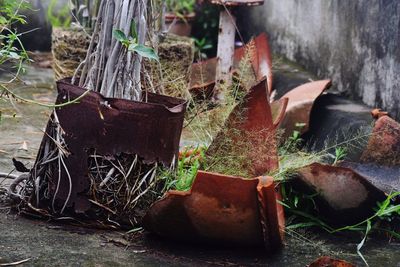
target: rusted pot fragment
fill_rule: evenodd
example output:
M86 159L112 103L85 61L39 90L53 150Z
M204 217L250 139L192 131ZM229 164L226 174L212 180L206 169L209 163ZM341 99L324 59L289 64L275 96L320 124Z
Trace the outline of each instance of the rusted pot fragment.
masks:
M331 80L321 80L307 83L297 87L287 93L283 97L288 99L288 104L285 117L281 124L281 128L285 130L284 137L286 138L292 134L294 130L300 131L300 135L308 131L311 111L315 101L323 92L331 86ZM301 127L295 126L297 125L301 125Z
M276 201L276 192L272 177L260 177L252 179L243 179L239 177L229 176L199 171L196 177L191 190L187 192L169 191L164 198L154 203L143 219L143 224L146 229L165 237L193 242L216 243L231 246L256 246L264 244L268 251L278 250L282 246L284 223L284 217L282 208Z
M267 83L269 92L271 92L273 79L272 72L272 62L270 49L267 37L265 33L263 33L250 41L246 46L236 49L234 55L232 72L237 72L241 61L245 56L247 50L249 53L251 67L254 73L254 80L258 82L267 76ZM197 63L193 63L192 68L190 86L191 94L198 95L204 94L206 96L210 96L215 84L217 62L217 58L213 58Z
M275 129L284 115L286 101L281 102L283 108L279 108L280 114L276 116L275 122L273 119L266 88L266 78L255 86L251 88L249 92L239 104L234 109L229 116L223 128L217 135L209 147L206 154L207 158L207 166L211 166L209 170L220 173L236 174L234 172L239 170L243 172L241 175L245 177L253 177L261 175L278 168L278 162L277 145L275 137Z
M326 256L322 256L308 266L311 267L354 267L357 266L353 264L343 260L334 259L330 257Z
M145 95L147 102L141 102L112 98L106 98L95 92L90 92L77 102L79 103L70 104L54 109L63 132L63 135L69 154L64 160L64 168L60 167L61 173L56 172L51 175L49 190L50 195L55 196L57 200L64 203L68 198L67 207L73 207L76 212L84 212L90 209L90 204L86 194L89 188L88 167L88 151L95 150L98 155L107 156L111 158L122 153L137 155L146 163L161 163L169 167L178 156L179 144L185 109L185 101L178 99L149 93ZM58 96L55 104L62 104L75 99L85 93L85 89L70 84L68 79L57 82ZM50 135L44 135L34 168L31 172L35 179L40 176L41 167L38 163L46 148L46 143ZM48 133L57 126L50 120L45 131Z
M318 208L321 213L334 222L341 223L350 223L359 221L371 215L375 206L377 201L381 201L385 199L385 195L382 191L378 189L363 177L349 168L326 165L315 163L303 168L298 171L298 179L307 186L318 193Z
M376 122L370 138L368 144L361 157L361 161L367 163L373 163L386 166L400 166L400 124L388 116L381 116Z

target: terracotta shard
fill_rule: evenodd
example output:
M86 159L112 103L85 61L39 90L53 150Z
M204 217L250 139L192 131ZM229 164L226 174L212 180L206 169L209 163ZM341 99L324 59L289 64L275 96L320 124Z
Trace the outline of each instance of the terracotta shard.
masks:
M353 264L343 260L334 259L330 257L326 256L322 256L308 266L311 267L355 267L357 266Z
M229 176L199 171L190 191L186 192L171 191L166 194L164 198L154 203L143 219L143 224L146 229L165 237L193 242L216 243L229 246L256 246L264 244L269 252L279 249L282 245L283 237L284 217L280 206L276 201L276 195L275 186L271 177L262 177L251 179L243 179L239 177Z
M367 163L373 163L382 165L387 166L394 166L392 167L400 166L400 123L399 123L387 116L381 116L376 122L370 138L368 142L367 147L363 152L361 157L361 161Z
M269 93L271 92L273 79L272 72L272 61L270 49L267 37L265 33L263 33L250 41L246 46L236 49L234 54L233 73L238 71L240 62L245 55L246 47L253 47L250 50L250 58L251 64L254 74L254 80L259 82L266 76L268 81L267 85ZM206 97L210 97L215 84L216 69L217 63L217 58L212 58L192 65L190 87L191 93L198 96L203 95Z
M247 173L248 177L253 177L261 175L278 168L278 161L277 146L275 138L275 133L276 125L279 124L279 118L282 118L285 111L284 107L279 109L281 114L277 116L278 121L273 121L271 109L266 90L266 78L255 86L251 88L248 94L244 97L243 101L236 106L229 116L223 129L217 135L209 147L206 154L207 158L215 161L215 159L232 158L236 156L239 160L234 160L232 164L240 164L239 168ZM221 160L210 164L212 171L217 171L231 167L229 161L225 160Z
M61 127L64 132L63 136L70 155L65 158L65 165L71 177L71 196L68 198L70 183L68 174L62 169L57 199L63 202L68 199L68 207L74 207L76 212L84 212L90 208L90 204L85 196L89 186L88 169L88 151L94 148L99 155L108 156L118 155L122 153L137 154L145 163L158 162L168 166L178 157L179 144L186 104L184 100L153 94L147 94L147 103L113 98L106 98L95 92L90 92L77 103L64 106L55 110ZM70 84L68 80L62 80L57 83L58 93L56 104L61 104L79 97L88 90ZM45 142L50 138L45 134L37 158L37 163L45 147ZM51 129L57 127L50 120L45 131L49 134ZM36 162L31 174L35 176L40 168ZM55 173L50 183L57 184L59 173ZM52 190L49 195L55 194ZM50 190L56 189L50 186Z
M280 99L275 101L274 101L270 104L271 108L272 116L275 127L279 127L280 124L284 118L286 109L287 109L288 100L289 99L284 97Z
M389 195L394 192L400 192L400 166L394 166L390 167L372 163L365 163L345 162L341 162L340 166L352 169L354 172L363 177L380 190Z
M366 218L372 214L377 201L381 201L385 199L385 194L374 186L368 180L349 168L326 165L314 163L298 171L298 179L304 184L319 194L317 203L319 211L329 219L338 223L347 223L356 222Z
M285 130L284 137L285 138L289 137L293 132L295 130L299 131L302 134L308 131L311 111L313 107L315 100L327 89L331 86L331 80L321 80L307 83L297 87L284 95L283 97L288 98L288 104L287 108L286 115L280 127ZM301 127L297 127L298 123L302 125Z

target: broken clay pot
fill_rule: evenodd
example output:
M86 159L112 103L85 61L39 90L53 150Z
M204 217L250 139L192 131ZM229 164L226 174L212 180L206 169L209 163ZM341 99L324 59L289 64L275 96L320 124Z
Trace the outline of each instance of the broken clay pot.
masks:
M285 99L279 102L280 107L274 109L275 113L275 118L273 118L272 112L267 93L265 89L267 80L263 80L251 88L249 92L244 98L233 110L226 121L225 125L213 140L206 153L207 166L212 166L208 169L214 172L223 173L227 172L220 170L238 169L246 171L244 177L254 177L262 175L278 168L278 158L276 138L276 129L282 119L283 119L287 102ZM231 158L236 159L229 161L225 158ZM229 166L233 164L236 166Z
M288 103L285 117L282 122L280 128L285 130L283 137L285 139L292 135L293 131L296 130L302 134L308 131L311 112L315 101L321 94L331 86L331 80L323 80L319 81L315 81L304 84L295 88L284 95L283 98L288 98ZM301 124L301 127L296 126Z
M393 166L393 167L378 165L380 164L368 163L345 162L341 162L339 165L342 167L350 168L356 173L366 179L378 189L382 191L386 194L389 195L395 192L400 192L400 179L399 181L400 173L400 166Z
M143 219L143 225L146 229L164 237L185 241L218 244L229 246L258 246L263 245L271 252L281 248L283 240L284 218L282 206L276 202L277 193L272 177L260 177L252 179L244 179L237 177L199 171L195 179L191 190L187 192L170 191L160 200L153 204Z
M326 256L322 256L308 266L309 267L355 267L355 265L346 261L342 260L334 259L330 257Z
M396 167L400 166L400 123L394 120L388 116L382 115L384 116L379 117L376 122L366 148L363 152L361 157L361 161L365 163L373 163L385 166L391 166Z
M319 194L316 202L319 212L332 222L340 224L345 223L353 223L358 222L372 215L373 209L376 205L377 201L382 201L386 198L384 192L378 189L362 176L350 168L326 165L314 163L310 165L302 168L298 172L298 176L297 181L301 181L300 185L305 185Z

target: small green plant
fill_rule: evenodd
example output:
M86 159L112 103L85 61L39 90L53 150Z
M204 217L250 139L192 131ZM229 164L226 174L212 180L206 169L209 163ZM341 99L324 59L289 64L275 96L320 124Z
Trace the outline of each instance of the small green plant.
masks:
M165 190L169 190L172 189L180 191L188 191L191 187L196 176L198 171L202 165L205 154L205 146L199 146L194 148L192 147L187 147L179 153L180 154L176 169L163 171L161 173L159 176L166 181L166 185Z
M335 165L340 161L344 159L347 155L347 148L345 147L340 147L340 146L335 148L335 153L333 165Z
M134 52L141 56L158 61L159 61L159 57L158 56L153 49L144 45L139 44L138 41L138 36L136 28L136 24L132 20L131 27L131 31L130 34L132 35L127 37L121 30L114 30L113 32L114 38L116 38L122 45L126 47L128 51Z
M172 12L173 13L177 16L181 18L184 18L184 16L189 14L193 12L194 11L195 1L196 0L166 0L166 7L168 12Z
M195 44L195 52L196 60L200 61L208 58L206 53L205 52L205 51L213 48L213 46L206 38L202 38L200 39L194 38Z

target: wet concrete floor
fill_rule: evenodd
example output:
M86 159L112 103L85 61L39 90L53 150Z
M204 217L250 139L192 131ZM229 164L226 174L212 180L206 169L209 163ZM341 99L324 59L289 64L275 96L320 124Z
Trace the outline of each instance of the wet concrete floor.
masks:
M347 236L340 234L330 235L318 232L299 232L287 231L285 248L280 253L271 256L261 249L223 248L183 244L164 240L147 233L140 233L130 237L128 242L125 233L114 231L104 231L65 225L54 222L48 222L6 213L6 209L0 206L0 264L30 259L20 266L305 266L321 255L327 255L348 260L360 266L364 265L355 248L362 238L362 234ZM45 107L1 99L0 106L2 117L0 124L0 172L7 173L13 170L11 158L15 157L32 167L43 133L44 127L51 110ZM52 103L56 97L52 70L28 67L24 79L28 84L16 87L15 92L21 96L43 102ZM370 266L400 266L399 243L391 243L385 239L369 238L362 251ZM315 77L296 66L282 61L278 61L275 70L276 86L282 90L288 87L292 88ZM9 182L0 180L4 184Z

